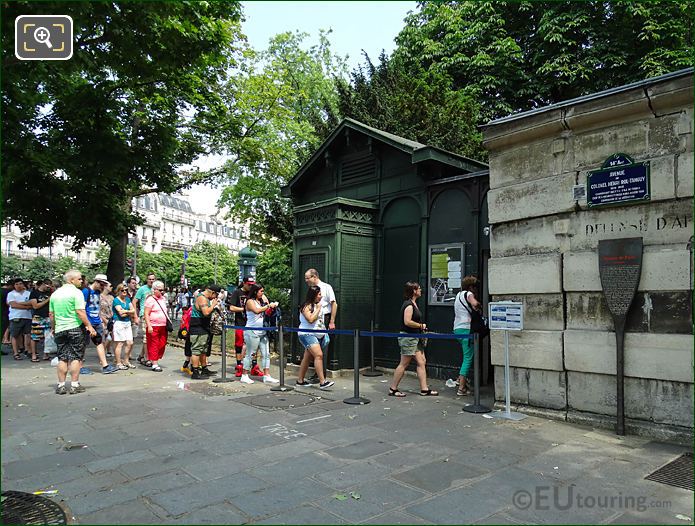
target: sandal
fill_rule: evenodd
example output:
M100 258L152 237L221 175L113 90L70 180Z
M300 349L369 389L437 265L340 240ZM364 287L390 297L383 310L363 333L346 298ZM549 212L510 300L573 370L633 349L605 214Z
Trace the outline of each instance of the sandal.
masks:
M438 396L439 394L436 390L428 389L426 390L421 390L420 393L421 396Z
M51 358L49 355L44 355L43 358L44 361L48 361L52 359Z
M471 394L470 390L466 388L462 389L458 389L456 393L457 396L467 396Z
M126 364L122 364L122 363L115 366L119 369L117 370L128 370L129 368Z
M37 357L32 357L31 360L31 362L36 363L40 362L41 360Z
M23 360L23 356L22 355L18 353L13 355L14 360Z
M123 364L126 366L130 369L135 369L136 367L135 365L129 362Z
M397 389L394 389L389 387L389 391L388 395L390 396L399 397L404 397L407 395L406 394Z

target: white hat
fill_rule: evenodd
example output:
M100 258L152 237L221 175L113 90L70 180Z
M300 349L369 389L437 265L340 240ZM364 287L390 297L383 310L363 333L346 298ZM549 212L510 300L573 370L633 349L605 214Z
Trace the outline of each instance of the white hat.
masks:
M108 285L112 285L111 284L108 280L106 275L104 274L97 274L94 278L93 282L94 281L97 281L105 283Z

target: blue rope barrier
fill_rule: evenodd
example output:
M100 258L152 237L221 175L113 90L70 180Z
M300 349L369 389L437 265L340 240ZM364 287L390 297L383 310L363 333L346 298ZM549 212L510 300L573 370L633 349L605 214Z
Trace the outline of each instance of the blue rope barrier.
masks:
M452 334L432 333L428 332L424 333L402 333L380 332L360 331L360 336L372 337L378 337L391 338L395 337L399 338L406 337L418 338L435 339L455 339L459 340L468 339L473 339L473 334Z
M275 331L279 328L277 327L250 327L242 326L228 325L224 325L225 330L226 329L230 329L246 331L248 330L261 331Z
M335 334L338 335L353 335L355 331L343 329L335 329L331 330L327 329L303 329L292 327L283 327L283 331L294 333L300 333L298 332L307 333Z

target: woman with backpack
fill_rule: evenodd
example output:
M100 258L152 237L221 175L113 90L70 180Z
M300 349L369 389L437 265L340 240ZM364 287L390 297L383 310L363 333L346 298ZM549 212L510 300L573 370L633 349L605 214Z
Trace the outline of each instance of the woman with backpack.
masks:
M481 310L481 305L476 298L475 293L479 282L475 276L470 275L465 277L462 282L462 289L455 298L454 309L455 316L453 329L455 334L471 335L471 324L472 310ZM474 351L473 346L473 341L470 339L461 339L463 358L459 374L457 396L464 396L470 394L468 387L468 379Z

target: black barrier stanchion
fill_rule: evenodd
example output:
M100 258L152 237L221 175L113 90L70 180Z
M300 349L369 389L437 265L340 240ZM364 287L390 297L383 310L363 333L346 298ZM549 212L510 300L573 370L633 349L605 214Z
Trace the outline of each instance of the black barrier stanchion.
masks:
M270 390L275 392L279 391L281 392L290 391L294 388L290 386L286 386L284 382L285 378L285 367L284 346L283 329L282 325L278 325L278 344L280 348L279 353L279 385L273 386Z
M479 363L480 341L480 336L475 332L473 340L474 342L474 402L472 405L464 406L463 411L471 413L488 413L492 410L486 406L480 404L480 368Z
M374 336L370 336L370 352L371 356L370 363L370 369L364 372L362 376L369 377L376 377L384 375L382 372L375 369L375 355L375 347ZM370 323L370 332L374 333L374 322L373 319Z
M355 329L354 332L354 375L353 373L354 381L354 390L353 397L344 399L344 403L352 405L362 405L370 403L370 400L365 398L360 397L359 388L359 336L359 330Z
M227 329L225 325L222 330L221 339L221 352L222 356L221 361L221 376L212 380L214 384L215 383L224 383L233 382L232 378L227 377L226 344L226 337Z

